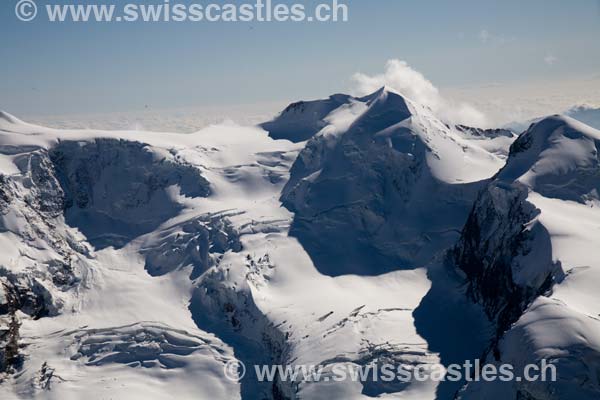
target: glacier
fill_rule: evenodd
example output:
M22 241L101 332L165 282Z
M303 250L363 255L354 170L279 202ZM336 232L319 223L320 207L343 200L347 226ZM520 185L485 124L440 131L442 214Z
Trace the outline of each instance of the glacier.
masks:
M508 129L485 129L451 124L427 107L385 87L363 98L337 94L325 99L292 104L272 120L255 127L224 123L189 134L130 131L58 130L26 123L6 113L0 113L0 388L2 399L107 398L150 399L326 399L330 398L459 399L536 399L598 398L600 394L600 332L597 294L600 221L600 132L566 115L545 117L519 135ZM330 375L335 365L447 365L469 359L520 366L547 358L559 369L557 382L411 382L259 381L251 367L255 364L322 365ZM240 381L226 379L222 368L241 360L249 369Z

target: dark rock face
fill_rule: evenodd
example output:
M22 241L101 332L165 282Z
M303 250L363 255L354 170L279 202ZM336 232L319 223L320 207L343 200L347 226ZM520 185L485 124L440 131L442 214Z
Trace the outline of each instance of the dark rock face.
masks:
M56 313L57 309L53 303L52 296L44 286L37 279L24 275L15 275L0 267L0 373L14 373L20 369L23 361L23 356L20 352L19 335L20 322L17 315L18 311L25 313L34 319L38 319Z
M22 356L19 352L19 323L14 314L11 314L6 325L0 324L0 374L13 373L21 367L23 360Z
M475 136L485 138L494 138L503 136L506 137L514 137L515 135L511 130L505 129L486 129L478 128L462 125L457 125L456 128L460 131Z
M19 310L35 319L37 319L51 315L56 315L57 308L52 299L50 292L35 278L22 274L14 274L2 268L0 271L0 282L4 287L5 295L8 299L5 311L9 313Z
M7 210L13 198L12 194L9 187L9 179L7 176L0 174L0 214L4 214Z
M518 367L547 360L556 368L557 380L550 382L512 382L504 386L507 396L520 399L598 398L598 372L597 317L583 313L563 298L552 296L553 286L561 284L574 269L573 261L560 248L561 235L570 236L557 230L550 221L558 216L564 203L564 211L574 206L588 213L597 208L600 162L598 156L599 142L597 133L565 117L552 116L535 123L512 144L506 165L479 196L458 243L449 256L450 263L466 273L469 297L482 305L496 327L496 334L485 356L487 362L507 363ZM465 385L462 398L479 398L486 395L486 386L480 382ZM541 221L552 227L552 237ZM559 243L559 249L553 249L553 243ZM534 204L540 204L541 211Z
M53 297L48 287L53 285L60 290L67 290L77 284L78 279L71 266L71 255L76 252L86 255L88 250L73 238L70 233L57 228L64 209L64 192L56 177L54 166L45 150L34 149L28 153L16 153L15 163L22 173L17 175L0 177L0 230L9 231L22 237L24 247L45 248L56 258L34 265L39 270L15 273L4 265L0 265L0 372L13 373L19 370L24 357L20 354L19 331L20 325L18 313L24 313L33 319L37 319L58 314L61 305ZM8 222L1 217L11 212Z
M178 214L182 207L167 193L167 188L177 185L180 189L182 195L189 197L207 197L210 193L210 185L202 176L197 168L160 157L142 143L108 139L99 139L92 142L60 142L50 153L50 157L56 168L57 176L65 193L64 207L67 223L80 229L95 248L100 249L110 246L120 248L136 237L155 229L162 223Z
M516 321L535 298L551 290L554 283L562 281L565 275L561 265L553 262L552 249L549 233L537 219L540 212L527 198L531 190L545 197L568 200L585 203L587 193L592 193L598 184L598 172L597 145L594 139L560 116L552 116L534 124L512 144L506 166L496 174L493 181L480 193L461 235L461 239L450 254L450 261L465 272L470 283L470 295L478 302L484 305L490 318L497 322L498 334L502 334ZM546 159L549 149L561 148L561 153L555 153L556 157L564 157L562 161L571 165L560 170ZM577 159L572 152L573 148L563 145L564 141L577 144L577 150L587 147L593 151L579 154L590 159ZM525 179L529 186L521 183L520 178L532 172L536 173L535 179Z
M189 309L197 326L203 330L215 334L234 349L235 356L246 365L287 365L290 361L289 357L290 345L288 340L292 332L286 331L281 325L275 326L256 304L252 292L246 283L236 282L233 287L228 281L229 267L221 264L202 275L192 294ZM277 375L274 382L257 380L256 371L250 367L241 382L241 398L254 398L282 400L296 399L296 383L289 380L281 381ZM268 254L256 258L247 253L245 260L247 271L246 280L256 285L260 285L269 280L277 267L272 263Z
M59 217L63 213L65 202L65 193L56 176L55 169L47 153L41 153L37 152L32 154L29 159L30 171L30 177L32 184L30 195L28 199L29 204L36 209L46 217L53 218Z
M356 120L347 131L332 138L325 135L318 135L310 139L291 169L290 180L283 190L281 199L284 206L296 215L290 233L299 240L321 273L331 276L349 274L376 275L400 269L411 269L425 265L438 254L454 244L471 208L478 191L486 182L450 184L435 178L426 160L431 154L426 138L417 135L411 121L412 114L405 100L399 94L379 92L368 104L369 109Z
M496 321L498 333L502 333L519 318L531 301L551 288L553 281L562 279L564 275L560 266L553 264L549 234L541 225L533 222L539 211L526 200L527 191L517 185L510 187L492 184L481 193L467 221L459 241L450 254L451 261L466 273L470 283L469 294L476 301L483 304L490 319ZM529 274L525 280L518 275L525 273L524 265L534 257L539 267L535 274Z
M14 161L20 172L13 176L0 176L0 230L9 231L22 238L24 248L41 248L51 255L48 260L27 266L36 273L23 272L15 273L5 266L0 266L0 372L14 372L18 370L22 357L19 353L19 311L34 319L57 315L63 303L52 295L53 290L67 291L81 282L72 260L79 256L90 257L89 247L79 234L65 226L65 222L81 231L95 248L122 246L134 238L153 229L179 212L181 207L169 191L172 186L177 186L181 195L191 197L204 197L210 193L209 183L202 177L198 169L157 154L141 143L108 139L99 139L91 142L60 142L50 150L38 148L9 148L15 155ZM222 252L240 245L229 226L220 220L209 229L192 223L185 227L189 246L207 246L197 262L204 267L210 266L209 251ZM194 253L190 250L188 256L194 258ZM10 218L1 218L10 212ZM174 262L188 260L170 259Z

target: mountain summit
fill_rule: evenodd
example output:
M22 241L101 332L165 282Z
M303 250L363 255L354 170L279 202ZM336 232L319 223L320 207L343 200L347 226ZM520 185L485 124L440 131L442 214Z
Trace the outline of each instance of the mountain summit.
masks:
M431 109L384 87L364 98L336 94L325 100L295 103L261 127L214 125L192 134L51 129L25 123L3 112L0 117L0 393L2 399L90 398L197 399L311 399L392 397L422 399L597 399L600 394L599 272L600 192L600 132L568 117L552 116L541 120L517 138L509 131L454 125L436 116ZM493 364L511 363L517 368L546 359L558 368L557 382L380 381L369 377L358 381L259 380L252 365L320 366L329 378L338 367L392 366L430 369L476 359ZM241 362L248 368L242 380L228 379L224 373Z

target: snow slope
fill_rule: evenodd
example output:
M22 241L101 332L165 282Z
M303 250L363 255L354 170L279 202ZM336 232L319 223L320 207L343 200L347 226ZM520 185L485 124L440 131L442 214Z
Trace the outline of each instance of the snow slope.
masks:
M302 249L286 233L290 216L276 200L298 146L270 140L261 130L231 126L213 127L193 135L157 134L129 132L62 132L29 125L8 117L2 125L3 193L2 241L3 245L3 295L7 327L17 320L18 332L12 338L21 349L5 368L19 373L8 376L2 386L3 396L53 398L109 397L170 398L238 398L241 392L244 397L271 396L272 389L226 381L222 372L224 363L249 351L237 345L240 335L227 325L221 339L198 328L201 313L218 319L231 304L215 295L211 304L195 296L209 285L235 300L245 295L237 289L229 293L227 283L217 279L221 270L212 270L197 281L193 278L222 263L242 276L242 284L249 289L261 281L249 282L247 259L268 251L279 265L288 265L287 256L277 256L267 237L279 238L283 245L302 255ZM275 323L264 315L259 297L255 308L239 303L241 313L255 313L248 326L248 340L257 340L270 330L274 342L279 339ZM289 300L281 294L293 288L300 293L307 284L319 280L319 274L304 275L314 269L307 258L294 273L277 291L284 302ZM374 299L374 308L393 305L395 301ZM277 350L260 343L260 354L275 354ZM308 319L327 303L315 301ZM425 289L428 281L421 273L420 284ZM304 316L304 305L297 312ZM299 306L305 296L298 295Z
M459 394L465 398L526 395L533 399L564 398L574 392L594 398L597 382L596 257L598 221L598 132L566 117L546 118L517 140L510 132L449 125L435 116L430 109L384 88L362 99L338 94L327 99L294 104L263 128L221 124L190 134L127 131L55 130L28 124L4 113L0 114L0 339L0 393L3 399L105 398L182 399L318 399L341 398L452 399L466 382L412 382L257 381L252 364L323 365L329 375L336 365L446 365L486 355L493 362L507 360L520 364L548 355L566 371L557 385L466 385ZM229 361L245 362L248 372L239 382L226 379L223 371ZM556 329L554 319L565 321Z
M335 94L324 100L302 101L291 104L271 121L262 124L261 127L269 132L269 136L275 139L285 139L294 142L301 142L309 139L323 129L332 126L341 126L340 129L344 129L344 125L349 125L355 119L356 115L364 111L366 103L370 100L369 96L362 98L355 98L351 96L342 94Z
M600 219L598 214L600 181L600 132L569 117L551 116L535 124L513 144L507 164L479 197L455 252L455 263L470 277L472 296L486 307L489 317L496 320L498 331L498 342L488 358L499 363L510 363L519 367L546 359L558 368L558 381L549 383L528 382L487 385L476 383L467 386L461 398L509 398L520 397L537 399L598 398L600 394L600 366L598 288L600 273L598 258Z
M0 274L7 304L3 324L19 326L15 335L9 330L9 340L18 342L19 354L6 359L5 370L17 372L2 380L2 398L171 398L237 398L240 385L223 379L223 364L235 358L232 349L217 338L197 328L187 308L192 289L191 266L186 264L168 277L153 277L145 270L149 268L140 248L159 248L159 241L144 238L144 234L172 229L169 221L177 217L193 221L207 212L197 211L188 203L211 193L200 169L179 159L176 148L192 148L202 157L214 149L201 146L210 133L189 136L124 132L56 131L28 125L11 118L1 125L3 170L1 240L3 249ZM198 259L205 260L226 249L213 247L199 250ZM227 142L216 129L214 142ZM181 140L173 147L173 136ZM157 253L148 259L156 261ZM208 242L221 242L217 237Z
M352 273L366 275L377 274L401 268L408 269L425 265L455 241L483 180L492 176L503 164L503 157L481 146L499 138L507 149L514 138L510 133L498 135L488 141L482 132L464 127L460 129L449 126L434 116L427 107L416 104L394 92L384 88L366 98L363 112L345 129L336 126L324 128L309 141L292 167L290 180L284 189L282 199L285 206L296 214L291 233L298 238L321 272L333 276Z
M361 266L370 276L328 276L317 269L310 254L289 232L295 218L279 201L297 155L308 143L272 139L261 129L226 125L212 126L190 135L145 132L63 131L30 125L4 113L0 122L0 195L2 256L0 277L3 288L0 307L5 352L1 388L3 398L217 398L326 398L332 395L356 398L384 395L400 398L433 398L438 388L434 382L416 382L389 387L376 382L361 383L257 382L251 371L238 383L223 378L224 364L235 359L251 364L324 364L328 369L339 363L358 365L387 362L427 365L442 361L443 354L431 349L419 330L428 331L412 315L433 288L429 270L420 265L391 269L381 276L374 262ZM409 104L397 94L383 90L359 100L340 95L309 107L312 120L306 123L317 140L353 137L363 131L401 160L410 159L405 147L421 139L411 139L408 130L416 126L430 145L418 144L421 160L431 166L431 176L449 186L483 178L500 168L501 158L468 141L467 134L447 127L418 106L423 114L409 123ZM477 176L462 162L486 166ZM447 298L456 297L457 308L466 303L448 289ZM450 166L462 172L457 176L445 176ZM483 340L470 351L477 354L485 344ZM445 151L453 153L451 161L439 156ZM460 284L449 280L444 287L455 288ZM461 187L455 191L459 203L464 191ZM465 341L478 341L466 334Z

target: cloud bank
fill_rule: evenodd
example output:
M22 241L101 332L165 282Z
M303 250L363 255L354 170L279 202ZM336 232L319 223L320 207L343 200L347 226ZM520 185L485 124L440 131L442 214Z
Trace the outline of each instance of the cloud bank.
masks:
M394 59L387 62L383 74L371 76L360 73L354 74L353 79L355 86L354 90L357 95L365 95L373 92L383 86L387 86L413 101L429 107L441 118L451 123L482 127L488 125L485 115L474 107L466 103L458 103L444 98L435 86L419 72L410 67L405 61Z

